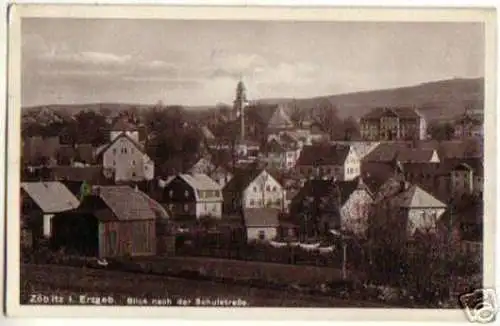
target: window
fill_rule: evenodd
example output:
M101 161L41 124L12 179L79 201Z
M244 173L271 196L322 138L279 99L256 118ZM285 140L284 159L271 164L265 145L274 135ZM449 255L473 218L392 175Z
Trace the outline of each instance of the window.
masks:
M259 230L258 235L258 239L260 240L264 240L265 238L265 231L263 230Z
M134 172L132 172L132 177L136 177L136 173Z
M269 191L267 192L271 191L271 189L269 185L266 186L266 191Z
M113 147L113 155L116 155L116 151L117 152L115 147L114 149Z
M173 196L173 190L170 190L169 193L169 197L172 198Z
M275 186L273 186L272 191L275 192L277 191L277 187Z
M252 198L249 203L249 207L250 205L251 207L255 205L255 202Z
M254 192L257 192L257 187L254 186L253 189Z
M189 206L190 205L186 204L184 206L184 212L188 212L189 210Z
M127 148L123 148L123 153L127 154L125 153L127 153Z
M113 166L116 166L116 162L117 161L113 160Z
M187 189L184 193L184 195L187 199L189 195L189 194L188 190Z
M136 165L136 161L134 160L132 160L132 165L135 166Z

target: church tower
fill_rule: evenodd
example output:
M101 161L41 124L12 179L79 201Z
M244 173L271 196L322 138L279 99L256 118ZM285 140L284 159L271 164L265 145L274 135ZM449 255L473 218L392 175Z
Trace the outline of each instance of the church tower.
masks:
M236 119L240 119L240 139L243 143L245 136L245 125L244 118L245 114L244 109L247 104L246 91L245 87L242 81L240 80L237 85L236 90L236 94L235 99L233 103L233 111Z

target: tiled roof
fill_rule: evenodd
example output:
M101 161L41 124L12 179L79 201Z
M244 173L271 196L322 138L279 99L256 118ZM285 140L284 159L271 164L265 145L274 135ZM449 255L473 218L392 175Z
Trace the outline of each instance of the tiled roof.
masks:
M243 210L243 214L245 221L246 227L279 227L279 216L280 210L273 208L248 208Z
M400 152L408 149L408 144L400 142L393 142L391 143L381 143L377 146L369 153L363 158L363 161L368 162L389 162L394 161Z
M138 127L133 124L129 122L127 118L121 118L112 126L111 131L138 131Z
M346 145L326 144L317 145L304 146L297 162L297 165L311 165L315 166L328 165L343 165L349 153L350 146Z
M158 216L156 212L157 206L153 200L139 190L133 189L128 186L97 186L95 192L112 211L118 220L122 221L135 220L147 220L154 219Z
M434 154L438 154L432 149L409 148L407 148L399 151L397 155L397 160L402 163L423 163L430 162Z
M416 109L408 107L378 107L374 108L361 118L364 119L378 119L387 114L392 114L400 118L405 119L410 118L414 119L422 117L421 116Z
M218 184L208 176L205 174L180 174L179 177L181 178L192 187L197 190L221 190L221 188L219 184Z
M77 208L79 205L79 201L63 183L59 182L25 182L21 184L21 188L31 197L44 213L56 213L71 210Z
M122 138L126 138L127 139L136 147L138 151L144 153L144 147L126 134L122 133L111 142L104 146L99 147L97 153L96 151L96 156L100 157L100 156L104 154L108 148L109 148L117 141Z
M240 169L236 171L232 179L227 183L223 189L224 193L238 193L244 191L250 184L253 181L265 170L263 169L247 168L249 169Z
M443 203L427 192L418 186L413 185L390 200L394 204L398 207L409 208L447 208L446 204Z

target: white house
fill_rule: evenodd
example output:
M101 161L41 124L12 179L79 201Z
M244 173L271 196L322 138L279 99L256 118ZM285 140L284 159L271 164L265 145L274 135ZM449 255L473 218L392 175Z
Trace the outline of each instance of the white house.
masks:
M452 196L460 196L466 194L477 194L482 193L484 180L483 177L483 168L480 160L468 160L458 164L451 170L450 175L450 188Z
M269 173L264 169L239 170L223 189L224 203L224 210L228 212L240 211L241 209L252 208L272 208L283 209L285 201L285 191L281 184Z
M80 202L62 182L23 182L21 185L21 219L29 224L38 226L34 229L40 229L42 234L38 234L48 238L52 235L52 219L55 214L71 210L77 208Z
M223 199L220 185L205 174L181 174L169 179L163 190L163 200L174 217L183 216L194 216L198 218L205 216L209 216L217 218L221 218L222 214L222 205Z
M146 153L143 148L135 139L130 137L128 133L122 132L121 134L116 136L109 144L102 148L100 150L97 154L101 161L104 169L108 169L113 171L115 182L150 180L154 179L154 163Z
M352 146L337 144L319 144L317 145L305 146L302 150L296 165L296 169L302 176L309 177L316 177L333 178L340 181L353 179L360 175L360 167L361 163L357 153Z

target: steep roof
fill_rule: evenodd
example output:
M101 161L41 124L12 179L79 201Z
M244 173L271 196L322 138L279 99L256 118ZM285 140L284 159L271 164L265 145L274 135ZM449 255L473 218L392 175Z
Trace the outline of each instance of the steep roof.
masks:
M179 177L185 181L187 183L193 188L197 190L212 190L217 191L221 190L221 186L205 174L200 174L194 173L196 174L180 174Z
M294 127L294 125L287 113L284 110L282 105L278 105L278 106L274 111L268 122L268 127L271 128L290 128Z
M427 192L418 186L412 185L407 189L394 197L391 200L392 203L399 207L408 208L445 208L448 206L443 203Z
M348 155L350 150L350 146L346 145L330 144L322 144L320 145L316 145L304 146L299 157L297 161L297 165L311 165L315 166L328 165L343 165Z
M135 146L137 150L143 153L145 153L144 148L141 144L137 142L126 134L122 133L111 142L104 146L99 147L97 153L96 151L96 156L99 158L115 143L121 138L125 138L129 141Z
M363 161L368 162L389 162L395 160L401 151L408 149L409 144L397 142L385 143L381 143L377 146L369 153L363 158Z
M139 190L134 189L128 186L96 186L95 191L96 195L103 200L107 207L109 207L119 221L142 220L147 220L156 219L158 207L154 200L150 198Z
M278 182L277 178L268 171L266 169L250 167L250 168L239 169L235 171L233 178L227 183L223 189L224 193L238 193L244 191L259 175L265 171L267 174Z
M243 214L245 221L246 227L275 227L279 226L279 216L280 210L273 208L247 208L243 210Z
M76 208L80 205L78 200L65 185L60 182L21 182L21 188L28 194L44 213L56 213L71 210Z

